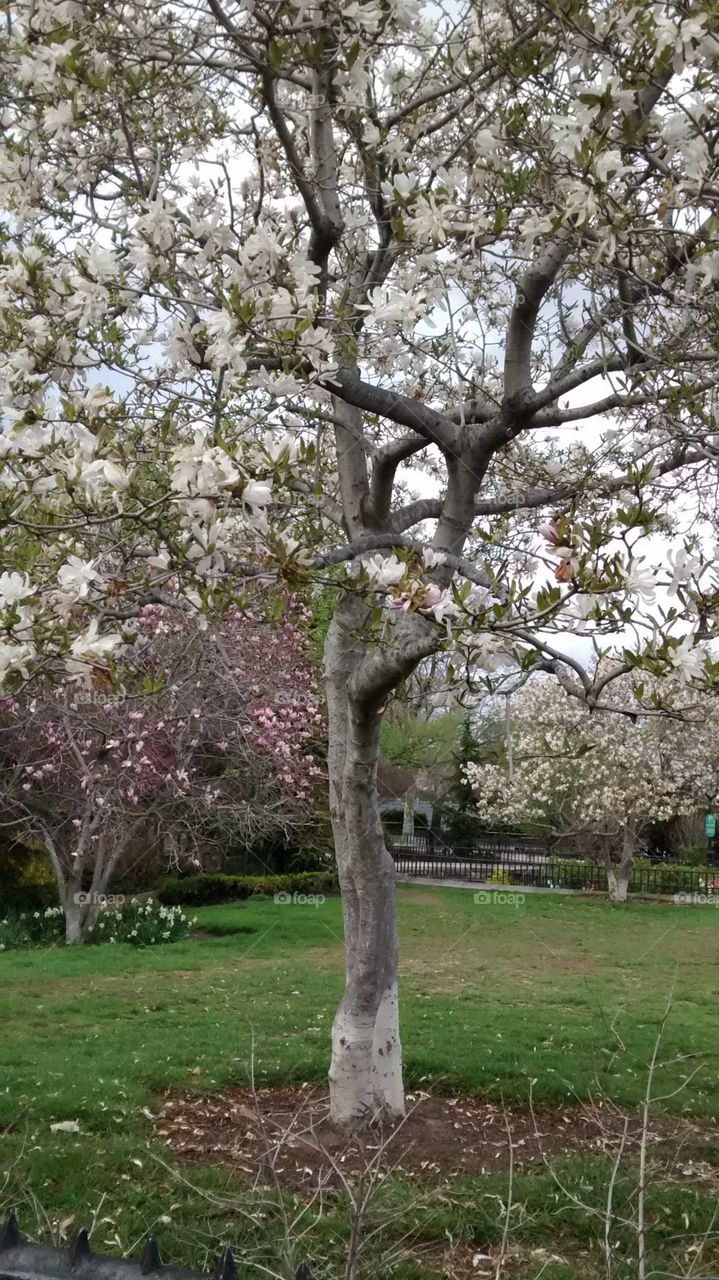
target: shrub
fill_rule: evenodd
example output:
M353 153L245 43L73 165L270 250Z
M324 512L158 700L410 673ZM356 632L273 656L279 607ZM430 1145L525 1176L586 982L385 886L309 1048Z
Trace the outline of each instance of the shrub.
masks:
M487 881L488 884L495 885L507 885L512 883L510 872L503 868L496 868Z
M55 878L50 861L46 853L30 844L15 841L0 848L0 911L15 910L38 911L57 904L58 900Z
M319 872L301 872L279 876L235 876L220 874L201 874L184 878L166 878L157 886L156 895L159 901L165 904L205 905L218 902L244 900L253 895L272 896L278 892L297 893L337 894L339 890L336 872L323 871Z
M630 889L635 892L648 892L671 894L684 891L695 892L704 892L708 868L694 865L665 863L652 865L648 864L634 867L630 882Z
M252 845L242 844L236 847L231 844L226 848L221 867L217 868L218 873L244 877L250 876L281 875L331 870L334 864L331 841L321 828L305 833L297 833L306 837L301 842L292 838L267 838Z
M704 841L697 844L684 844L679 846L679 851L687 865L702 867L706 865L707 859L707 843Z

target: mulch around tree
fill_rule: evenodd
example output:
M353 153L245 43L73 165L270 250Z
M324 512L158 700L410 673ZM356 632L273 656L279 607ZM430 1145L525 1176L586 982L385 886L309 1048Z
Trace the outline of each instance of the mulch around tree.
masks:
M156 1131L177 1158L193 1162L219 1163L248 1178L312 1192L319 1185L338 1186L345 1176L355 1181L363 1170L374 1169L383 1177L391 1171L419 1179L434 1179L508 1169L511 1161L515 1170L572 1153L616 1153L623 1140L627 1151L638 1145L642 1130L638 1115L624 1115L612 1106L539 1107L532 1110L513 1109L473 1096L437 1096L420 1092L407 1095L407 1118L395 1127L374 1125L361 1143L334 1130L330 1124L327 1091L317 1086L300 1085L280 1088L232 1088L208 1097L197 1091L167 1091L156 1124ZM674 1166L678 1176L719 1183L714 1155L719 1152L718 1135L674 1118L659 1118L651 1122L648 1142L668 1172Z

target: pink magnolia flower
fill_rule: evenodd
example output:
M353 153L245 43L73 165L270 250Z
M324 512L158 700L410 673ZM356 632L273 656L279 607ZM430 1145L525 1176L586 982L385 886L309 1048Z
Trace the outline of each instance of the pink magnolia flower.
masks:
M552 546L557 546L559 541L559 534L556 524L552 521L542 523L538 527L538 533Z

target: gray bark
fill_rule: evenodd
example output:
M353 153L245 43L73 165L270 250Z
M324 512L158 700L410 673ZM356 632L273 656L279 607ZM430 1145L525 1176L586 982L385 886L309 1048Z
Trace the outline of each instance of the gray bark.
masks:
M80 879L74 877L67 879L63 906L65 921L65 945L80 945L86 941L92 930L101 910L101 905L94 894L82 892ZM96 892L103 893L104 888Z
M618 864L612 863L610 852L605 852L605 864L607 872L609 896L612 902L626 902L628 895L628 886L633 867L636 836L634 825L630 820L623 829L622 848Z
M333 1025L330 1076L331 1119L338 1127L356 1127L380 1113L394 1120L404 1114L398 996L398 944L396 924L394 864L384 842L376 785L381 723L387 697L421 660L439 648L444 633L434 622L418 614L394 616L388 620L381 647L369 645L366 630L371 611L361 600L348 595L339 601L327 637L325 658L328 716L330 810L343 906L346 970L345 988ZM472 454L470 466L448 457L448 487L433 543L435 549L451 557L460 554L473 519L476 490L486 461ZM365 457L354 445L357 430L348 432L349 415L343 414L337 434L346 522L351 536L363 536L369 494ZM441 586L452 580L450 564L433 575Z
M340 1127L354 1127L381 1113L395 1118L404 1113L397 997L398 949L395 915L395 882L393 861L385 846L376 789L376 780L381 710L362 706L351 694L351 676L366 650L359 633L367 611L355 601L346 600L339 605L328 634L326 650L329 726L329 763L330 809L342 898L345 935L346 985L333 1025L330 1082L332 1121Z
M107 855L100 847L93 856L91 888L83 893L82 886L88 856L84 828L81 835L79 852L70 869L65 866L48 829L42 831L43 839L51 860L56 879L59 900L65 917L65 941L67 945L79 945L87 940L103 908L102 900L106 894L113 873L121 855L145 821L144 816L135 821Z
M406 838L410 838L414 837L415 831L415 806L416 790L414 785L411 785L405 793L403 811L403 819L402 836Z

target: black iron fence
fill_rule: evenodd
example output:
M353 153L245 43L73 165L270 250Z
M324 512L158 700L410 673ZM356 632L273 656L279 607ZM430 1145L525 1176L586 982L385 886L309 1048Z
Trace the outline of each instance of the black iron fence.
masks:
M444 849L431 854L426 849L418 851L393 843L388 846L393 856L398 874L435 879L453 879L473 883L490 884L500 888L504 886L607 891L607 872L603 865L589 860L551 857L515 859L488 858L479 856L474 852L469 856ZM647 894L719 896L719 869L677 867L665 863L638 867L633 870L628 887L631 893Z
M449 845L441 836L429 831L424 831L420 834L406 836L394 833L386 833L387 847L402 853L438 855L451 854L464 857L484 857L488 860L499 859L503 856L524 857L534 857L549 856L553 852L557 854L559 847L556 842L521 835L487 832L476 835L470 841Z
M21 1236L15 1214L11 1213L0 1230L0 1280L71 1280L75 1277L85 1280L141 1280L152 1275L163 1280L237 1280L237 1269L231 1249L227 1246L221 1252L213 1275L162 1263L155 1238L148 1239L140 1259L136 1261L95 1253L91 1248L87 1230L81 1229L67 1250L25 1242ZM302 1262L294 1274L294 1280L313 1280L308 1265Z

